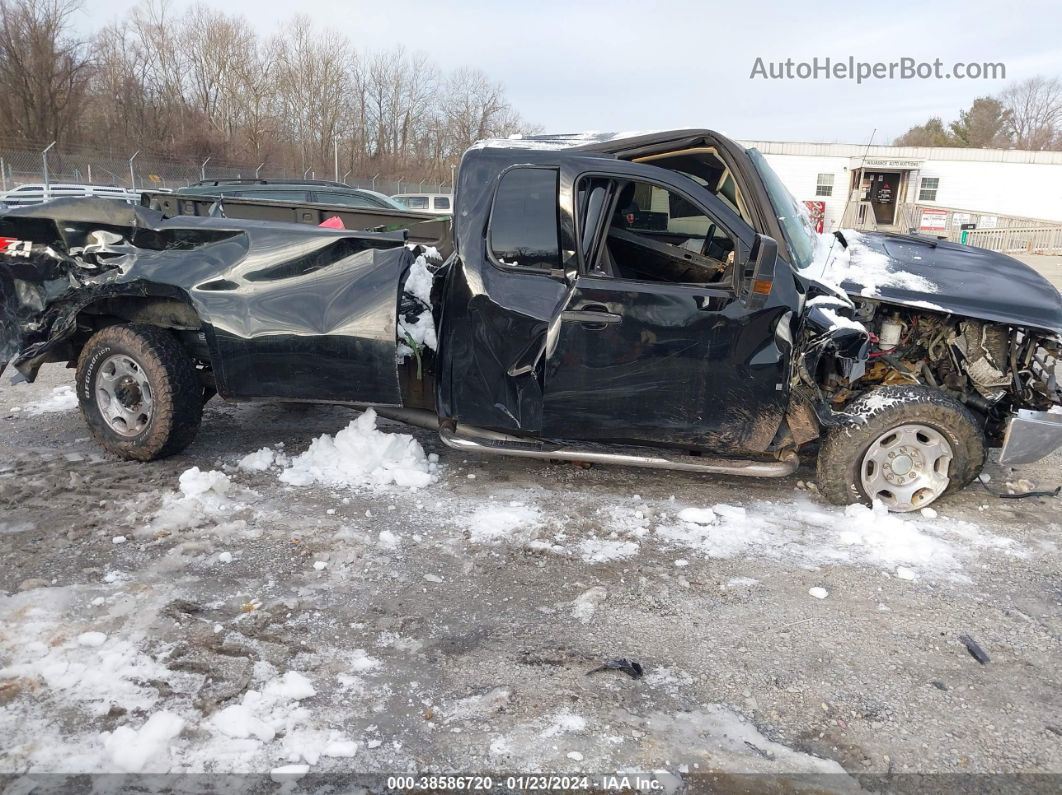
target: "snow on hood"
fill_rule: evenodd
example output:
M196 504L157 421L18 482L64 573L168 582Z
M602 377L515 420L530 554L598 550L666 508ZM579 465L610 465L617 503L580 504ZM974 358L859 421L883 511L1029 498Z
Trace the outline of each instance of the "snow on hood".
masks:
M923 276L897 268L887 254L869 247L863 235L854 229L839 230L848 245L844 247L834 234L820 236L814 263L808 270L818 274L817 280L825 282L843 292L848 292L842 285L845 281L860 287L859 294L865 297L881 297L881 288L891 287L921 293L936 293L939 288L931 281Z
M853 298L872 298L887 303L1024 327L1062 332L1062 296L1048 280L1027 264L1001 253L930 238L892 233L862 232L846 229L839 232L848 244L847 248L833 235L821 235L812 263L801 271L800 276L831 296L844 293Z

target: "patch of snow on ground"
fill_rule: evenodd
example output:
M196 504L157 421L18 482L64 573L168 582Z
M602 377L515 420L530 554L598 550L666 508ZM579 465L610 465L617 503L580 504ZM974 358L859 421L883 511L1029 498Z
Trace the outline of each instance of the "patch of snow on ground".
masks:
M605 587L601 586L595 586L585 591L572 602L572 616L583 623L589 623L595 612L598 605L606 598L607 592Z
M593 537L583 540L578 546L579 552L583 561L589 563L604 563L632 557L638 554L640 548L637 543L629 541L611 540Z
M467 520L472 543L489 544L510 540L516 535L524 536L528 535L527 531L532 531L542 524L542 514L537 508L512 501L508 506L499 506L489 505L478 509L469 516Z
M539 734L541 737L546 738L559 736L565 734L582 732L586 730L586 720L582 717L570 712L560 712L554 716L549 726Z
M435 465L429 462L420 444L409 434L383 432L376 428L376 412L370 408L334 436L325 434L312 441L306 452L294 457L280 475L280 481L298 486L306 486L315 483L338 487L378 487L392 485L412 489L424 488L433 480Z
M20 409L26 416L37 416L47 413L69 411L78 407L78 399L74 388L70 386L62 386L53 389L47 398L24 406Z
M762 734L748 720L722 705L710 704L695 710L670 714L659 712L651 714L646 723L646 732L664 747L676 749L674 758L700 760L700 767L723 770L734 773L760 773L783 772L791 774L830 774L839 778L846 775L842 766L835 761L816 757L793 749L771 740Z
M5 663L0 669L0 681L24 679L41 682L46 691L50 708L57 711L74 708L94 717L106 715L115 704L130 714L150 710L159 698L158 691L153 683L165 682L177 691L189 675L175 674L127 640L108 637L100 631L88 631L72 635L62 618L63 601L73 598L73 590L52 588L45 592L24 592L0 599L0 615L6 616L5 622L17 614L18 632L0 639L0 657Z
M919 576L929 575L962 580L963 563L984 549L1017 556L1023 553L1012 539L994 535L967 522L932 520L918 515L890 513L880 502L872 508L856 504L843 509L829 508L803 499L790 503L759 502L746 508L724 505L680 510L676 522L659 523L651 536L665 547L690 549L708 558L764 557L812 565L835 563L853 563L875 566L891 572L901 565Z
M103 732L101 738L112 763L121 771L129 773L144 772L146 767L151 772L165 773L170 769L169 748L171 743L184 727L184 720L173 712L161 711L150 716L138 730L127 726L120 726L111 733Z

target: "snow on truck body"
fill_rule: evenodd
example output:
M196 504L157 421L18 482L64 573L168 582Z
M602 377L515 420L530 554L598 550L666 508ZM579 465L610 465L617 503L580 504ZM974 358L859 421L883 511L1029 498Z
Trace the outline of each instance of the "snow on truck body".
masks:
M404 245L404 234L342 231L223 218L164 217L149 210L70 201L0 216L0 233L11 239L0 270L3 328L0 355L30 379L43 361L78 361L79 398L97 438L120 454L148 460L188 444L153 427L154 397L185 407L194 432L203 398L321 401L377 406L379 414L436 428L449 447L476 452L766 476L791 474L802 446L824 436L818 471L827 497L836 502L881 500L896 511L919 508L969 481L982 466L985 444L1003 444L1010 461L1034 460L1062 443L1059 391L1053 372L1062 330L1062 298L1033 271L1008 257L915 237L846 233L822 240L760 155L708 130L690 130L629 136L585 135L493 142L468 150L459 169L451 256L442 263Z

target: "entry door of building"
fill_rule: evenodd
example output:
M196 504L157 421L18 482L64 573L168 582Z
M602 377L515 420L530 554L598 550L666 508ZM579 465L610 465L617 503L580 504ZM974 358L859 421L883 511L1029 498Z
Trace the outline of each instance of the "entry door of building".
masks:
M866 200L870 201L873 208L876 224L889 226L895 223L896 206L900 189L901 174L897 172L873 172L869 171L864 174L863 184L867 189Z

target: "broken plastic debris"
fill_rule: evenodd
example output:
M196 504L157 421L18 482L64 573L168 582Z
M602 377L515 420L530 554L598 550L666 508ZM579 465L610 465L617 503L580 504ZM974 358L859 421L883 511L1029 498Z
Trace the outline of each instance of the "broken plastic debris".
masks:
M626 658L610 659L599 667L587 672L588 675L611 670L618 670L624 672L633 679L638 679L642 678L644 672L641 664L636 661L630 660Z
M990 657L978 643L968 634L963 634L959 636L959 640L963 643L970 655L982 665L986 664L990 661Z
M824 599L828 596L828 592L825 588L819 587L811 587L808 592L812 597L819 599Z

